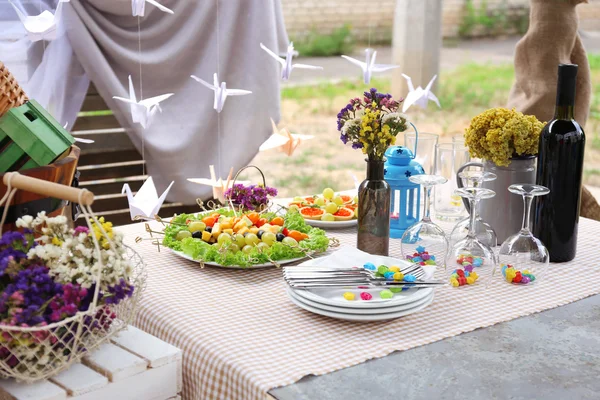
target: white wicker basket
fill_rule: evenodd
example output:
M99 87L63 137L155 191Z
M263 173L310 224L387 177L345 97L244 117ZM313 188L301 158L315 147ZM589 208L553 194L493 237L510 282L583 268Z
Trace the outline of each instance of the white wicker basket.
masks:
M109 304L97 305L98 290L87 311L81 311L69 318L43 327L20 327L0 325L0 378L14 378L19 381L32 382L53 376L79 360L87 353L97 347L129 324L134 318L146 281L145 265L139 254L129 247L125 246L128 259L133 271L130 284L134 286L133 294L116 305ZM93 200L93 195L89 192L52 183L41 181L36 184L44 187L35 192L80 203L84 211L89 209L91 217L94 217L89 206ZM31 180L40 181L34 178L25 177L15 173L13 178L8 177L6 173L3 181L9 189L4 199L0 200L0 204L8 198L6 204L10 204L11 199L9 195L10 189L23 188L21 184L23 179L31 185ZM100 282L101 277L99 273L95 282ZM88 197L91 194L91 201L81 200ZM35 191L30 186L27 191ZM52 189L53 193L47 192Z

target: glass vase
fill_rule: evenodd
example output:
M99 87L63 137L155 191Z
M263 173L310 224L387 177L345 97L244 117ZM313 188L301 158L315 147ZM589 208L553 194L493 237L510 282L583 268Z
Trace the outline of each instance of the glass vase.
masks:
M384 160L375 160L367 159L367 174L366 178L360 185L358 189L358 223L357 248L370 254L388 256L389 250L390 218L390 213L391 191L389 184L384 180Z

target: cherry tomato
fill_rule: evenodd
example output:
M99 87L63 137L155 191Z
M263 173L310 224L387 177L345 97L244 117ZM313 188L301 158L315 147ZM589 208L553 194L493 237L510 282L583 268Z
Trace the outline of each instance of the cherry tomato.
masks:
M260 228L261 227L267 223L267 220L264 218L260 218L255 224L255 226Z
M211 217L207 217L203 218L202 222L203 222L207 225L205 226L213 227L216 222L218 219L218 217L217 217L209 216Z
M287 228L283 228L282 233L286 236L290 235L289 234L289 230Z
M284 219L281 217L276 217L272 219L270 223L272 224L270 225L274 225L283 226L284 224Z
M252 212L246 215L249 220L254 224L255 224L258 222L260 218L259 214L255 212Z

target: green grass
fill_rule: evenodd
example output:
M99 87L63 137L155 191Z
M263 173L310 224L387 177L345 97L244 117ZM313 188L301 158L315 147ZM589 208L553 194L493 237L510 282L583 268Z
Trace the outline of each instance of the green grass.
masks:
M303 56L311 56L320 57L335 56L350 53L354 46L353 40L351 36L351 30L348 24L336 29L330 34L320 34L313 29L309 34L304 37L298 37L293 40L296 50Z

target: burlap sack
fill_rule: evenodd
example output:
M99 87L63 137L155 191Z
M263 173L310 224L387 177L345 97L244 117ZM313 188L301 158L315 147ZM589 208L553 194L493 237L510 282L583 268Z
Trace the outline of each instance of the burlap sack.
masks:
M578 19L575 7L588 0L530 0L530 26L524 37L518 42L515 52L515 82L509 95L508 106L524 113L534 115L542 121L548 121L552 119L555 107L558 63L572 63L579 65L575 111L575 118L584 127L589 114L592 89L589 64L585 50L578 32ZM600 220L600 206L588 190L584 188L582 192L581 216Z

